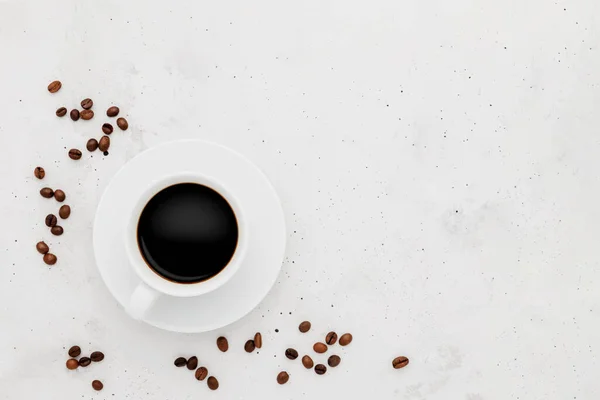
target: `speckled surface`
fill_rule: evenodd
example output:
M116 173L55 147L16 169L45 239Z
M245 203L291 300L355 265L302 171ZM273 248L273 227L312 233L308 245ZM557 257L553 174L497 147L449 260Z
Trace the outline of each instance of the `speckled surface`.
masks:
M485 400L594 399L600 397L598 346L600 334L599 255L600 219L599 50L600 3L594 0L552 1L351 1L153 2L4 0L0 2L0 146L0 202L3 223L0 232L0 399L301 399L348 398ZM148 147L177 138L200 138L224 144L246 155L265 171L281 196L288 225L288 250L279 281L261 306L240 322L212 334L181 335L159 331L130 320L111 298L94 265L91 249L91 226L100 193L123 163ZM353 332L355 342L340 352L342 364L321 377L284 358L284 350L292 345L303 355L331 329ZM74 163L65 154L70 147L83 147L90 136L100 137L103 110L114 102L131 123L128 132L113 132L109 157L96 153ZM32 175L37 164L47 169L46 184L63 189L73 210L62 237L51 237L42 221L58 206L36 194L42 185ZM220 389L213 394L188 371L174 368L174 357L195 355L220 379ZM102 349L107 359L82 371L65 370L66 348L78 343L85 353ZM96 119L74 123L53 113L59 106L74 107L86 96L95 100ZM60 258L55 268L46 267L33 246L43 238ZM265 343L259 354L245 354L242 344L259 329ZM220 333L230 338L230 352L219 354L214 341ZM396 355L409 356L410 366L396 372L390 365ZM304 318L313 321L313 335L300 335L296 327ZM55 78L63 81L62 91L51 96L45 88ZM288 385L278 386L275 378L280 369L291 373ZM92 391L92 379L104 381L102 393Z

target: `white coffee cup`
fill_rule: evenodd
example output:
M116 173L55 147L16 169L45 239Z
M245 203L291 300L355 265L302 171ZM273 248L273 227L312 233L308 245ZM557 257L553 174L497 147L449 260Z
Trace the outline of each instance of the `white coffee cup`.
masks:
M223 285L235 275L244 259L247 249L247 240L243 213L237 200L233 194L220 184L210 177L194 173L183 172L178 174L157 178L138 199L132 211L131 216L124 235L125 247L130 265L141 280L131 295L126 311L135 319L142 319L161 296L190 297L199 296L215 290ZM236 217L238 228L238 239L236 248L232 257L228 263L218 274L200 282L190 283L174 282L160 275L148 265L140 250L137 238L137 231L139 219L144 208L153 197L165 188L182 183L194 183L206 186L216 191L229 203Z

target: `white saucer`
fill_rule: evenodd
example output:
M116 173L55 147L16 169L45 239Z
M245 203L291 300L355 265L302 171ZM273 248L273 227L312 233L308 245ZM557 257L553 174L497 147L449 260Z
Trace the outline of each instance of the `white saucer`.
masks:
M177 141L157 146L142 153L127 163L116 175L107 187L99 204L94 222L93 241L96 260L101 275L109 290L123 307L140 280L128 263L122 238L136 199L157 176L185 171L198 172L211 177L233 191L245 210L249 240L248 251L243 264L234 276L221 287L205 295L189 298L162 296L144 318L146 323L165 330L190 333L214 330L234 322L247 314L261 302L277 279L284 256L286 235L284 216L277 194L264 174L246 158L228 148L212 143L201 141Z

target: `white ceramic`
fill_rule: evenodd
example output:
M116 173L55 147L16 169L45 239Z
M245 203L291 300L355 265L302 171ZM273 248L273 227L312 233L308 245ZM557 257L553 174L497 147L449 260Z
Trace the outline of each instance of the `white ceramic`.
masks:
M131 316L163 329L180 332L200 332L216 329L235 321L251 311L266 295L276 280L283 260L285 245L285 226L283 214L278 197L265 175L253 164L238 153L217 144L200 141L179 141L161 145L143 152L125 165L115 176L105 191L98 207L94 225L94 249L98 267L109 290ZM135 229L138 217L143 207L152 196L163 188L179 182L197 182L213 188L225 197L232 206L237 219L240 233L238 247L231 261L223 271L209 280L194 284L177 284L161 278L146 265L138 250Z

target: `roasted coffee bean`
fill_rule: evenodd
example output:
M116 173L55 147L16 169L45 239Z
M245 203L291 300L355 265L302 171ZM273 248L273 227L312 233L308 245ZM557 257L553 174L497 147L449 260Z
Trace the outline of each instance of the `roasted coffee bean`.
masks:
M50 93L54 93L58 92L61 88L62 87L62 83L60 81L56 80L55 80L48 85L48 90Z
M321 354L326 352L328 348L327 345L321 342L318 342L313 345L313 350L317 353Z
M79 366L84 367L86 367L90 365L91 363L91 359L88 357L81 357L79 361Z
M93 105L93 101L89 98L85 98L87 99L82 100L80 104L83 109L87 110L91 109Z
M311 323L308 321L303 321L299 326L299 328L300 332L305 333L309 331L311 327Z
M108 123L104 123L102 126L102 130L104 134L110 135L113 131L113 127L112 125Z
M321 364L317 364L314 368L315 372L319 375L322 375L326 373L327 369L327 368L325 365Z
M82 110L80 113L81 118L84 120L90 120L94 117L94 113L93 110Z
M66 195L64 191L60 189L58 189L54 191L54 197L58 202L62 202L66 199Z
M42 179L45 177L45 172L44 168L40 167L36 167L34 170L34 176L39 179L41 180Z
M58 117L64 117L66 115L67 111L68 110L64 107L61 107L57 109L56 112L55 112Z
M119 109L119 108L115 106L112 106L108 108L106 114L109 117L114 117L118 115L120 110Z
M222 336L218 338L216 343L219 350L223 352L227 352L228 350L228 342L226 338Z
M103 389L103 384L102 382L98 380L94 380L93 382L92 380L92 386L94 390L99 391Z
M409 360L407 357L403 356L401 356L394 358L394 360L392 361L392 365L394 369L399 369L404 367L408 365L409 364Z
M70 359L66 361L66 367L70 370L74 370L78 368L79 366L79 362L75 359Z
M81 352L81 348L78 346L72 346L68 351L69 356L73 358L80 356Z
M36 248L37 250L40 254L44 254L48 253L49 249L49 247L45 242L41 241L36 244Z
M339 344L342 346L346 346L352 342L353 338L351 334L350 333L346 333L342 335L339 340Z
M99 144L99 146L98 147L100 151L104 152L108 150L110 146L110 140L109 136L104 136L100 139Z
M45 187L46 188L42 188L40 191L41 196L45 198L52 198L54 194L54 192L51 188Z
M108 156L109 154L109 152L108 151L104 151L103 154L104 156Z
M57 217L53 214L48 214L45 219L45 222L46 226L51 227L52 227L56 226L57 222Z
M287 348L285 352L285 355L288 359L293 360L297 359L298 355L298 353L295 349L291 348Z
M76 149L71 149L68 154L71 159L74 160L78 160L81 158L82 154L82 153L80 150Z
M50 230L53 235L58 236L62 235L64 232L63 228L60 226L57 225L50 228L52 229Z
M257 349L258 347L258 349L262 348L262 336L260 332L257 332L254 337L254 343Z
M219 386L218 380L215 377L211 376L210 376L207 381L207 386L208 384L209 389L213 390L217 390Z
M195 356L191 356L193 357L189 358L186 365L189 370L194 370L197 368L198 364L198 358Z
M104 355L103 353L99 351L95 351L90 355L90 359L94 362L99 362L103 360L104 359Z
M336 367L340 364L341 360L341 358L340 357L336 355L333 355L328 358L328 365L331 367Z
M177 367L182 367L187 365L187 360L183 357L179 357L174 361L174 365Z
M253 340L249 340L245 343L244 347L245 351L249 353L252 353L255 349L255 344Z
M314 365L314 363L311 357L307 355L306 355L302 357L302 362L303 366L307 369L311 369Z
M117 119L117 125L120 129L124 131L128 129L128 123L126 119L121 117Z
M43 257L43 261L48 265L53 265L57 262L57 258L54 254L50 253L46 253Z
M59 214L60 218L65 219L66 219L70 216L71 210L70 206L68 205L62 205L59 210Z
M203 381L207 376L208 372L207 368L203 367L201 367L197 369L195 373L195 378L200 381Z
M333 332L329 332L326 336L326 341L325 341L327 345L332 345L336 343L338 337L336 333L332 331Z
M70 118L74 121L75 121L79 120L80 116L80 112L76 109L72 109L70 112Z
M88 140L86 144L86 149L91 152L93 152L97 149L99 145L97 140L94 138L92 138Z
M281 385L282 385L288 382L289 378L289 374L285 371L281 371L277 376L277 382Z

